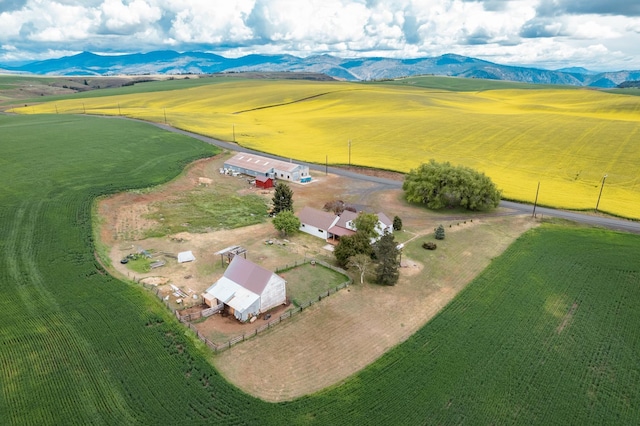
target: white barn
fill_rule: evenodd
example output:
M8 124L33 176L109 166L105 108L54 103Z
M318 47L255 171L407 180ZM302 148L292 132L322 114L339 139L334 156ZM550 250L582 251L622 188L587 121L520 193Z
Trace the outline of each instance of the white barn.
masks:
M215 306L222 302L239 321L248 321L252 316L256 316L286 302L286 281L276 274L240 256L235 256L220 279L205 291L204 299L209 306Z
M224 169L251 176L284 180L295 182L306 182L310 181L309 167L291 162L287 162L274 159L253 154L243 153L238 153L224 162Z

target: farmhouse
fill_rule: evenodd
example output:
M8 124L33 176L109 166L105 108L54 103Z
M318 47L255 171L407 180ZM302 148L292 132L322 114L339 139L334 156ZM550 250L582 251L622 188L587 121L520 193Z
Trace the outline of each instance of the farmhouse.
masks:
M347 210L338 215L309 207L305 207L297 214L301 224L299 229L303 232L325 239L329 242L336 242L341 236L352 235L357 231L354 221L358 214ZM379 237L374 239L376 240L386 233L393 232L392 221L383 213L377 213L378 219L375 229Z
M265 178L285 180L295 182L310 182L309 167L291 162L287 162L274 159L253 154L242 153L238 153L224 162L224 169L233 172L256 177L256 184L259 177Z
M205 303L213 307L222 302L239 321L246 321L257 315L286 302L286 283L284 279L276 274L240 256L235 256L220 279L205 291L204 297Z

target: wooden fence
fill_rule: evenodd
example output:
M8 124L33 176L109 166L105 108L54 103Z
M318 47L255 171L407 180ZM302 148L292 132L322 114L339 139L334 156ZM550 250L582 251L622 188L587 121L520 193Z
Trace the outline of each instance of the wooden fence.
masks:
M206 338L197 328L192 322L200 318L209 316L221 310L225 305L219 304L218 306L189 314L181 315L181 309L174 309L170 304L168 300L165 300L157 287L143 282L137 282L145 288L152 291L176 316L179 321L189 327L196 335L198 339L204 343L216 353L228 349L234 345L244 341L268 330L285 320L294 316L325 298L352 284L352 279L348 280L320 294L315 298L299 306L285 312L281 315L262 325L250 331L234 337L223 343L216 343ZM294 267L303 265L312 261L347 276L346 271L322 261L318 260L305 259L301 261L297 261L292 265L287 265L277 268L276 272L290 269Z

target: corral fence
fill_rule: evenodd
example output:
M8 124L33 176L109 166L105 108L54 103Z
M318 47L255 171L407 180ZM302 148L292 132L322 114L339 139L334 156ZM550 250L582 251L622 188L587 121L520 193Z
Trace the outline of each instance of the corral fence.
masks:
M214 307L207 308L200 311L184 315L180 315L181 310L176 310L176 315L181 322L189 322L197 320L201 318L206 318L214 314L223 310L225 305L221 303Z
M200 341L207 345L215 352L221 352L237 344L267 331L279 324L283 321L296 315L325 298L330 296L352 284L350 277L348 280L320 294L315 298L297 307L292 308L280 315L252 330L231 338L225 342L217 343L206 338L191 321L193 321L220 311L225 306L221 304L214 308L206 309L202 311L185 315L181 315L179 310L174 311L177 318L194 332ZM318 264L342 274L348 276L345 270L329 264L320 260L306 259L301 261L297 261L292 264L276 268L276 272L280 272L303 265L307 263ZM215 310L215 312L211 313L205 312Z
M187 326L195 333L199 340L204 343L215 352L220 352L230 348L234 345L256 336L270 329L279 324L283 321L296 315L327 297L352 284L350 277L348 280L320 294L315 298L304 303L285 312L281 315L252 330L234 337L223 343L217 343L210 340L203 335L192 322L198 319L210 316L220 311L224 308L223 304L197 312L181 315L181 311L185 309L176 309L172 307L168 300L164 299L161 292L157 286L138 281L137 282L157 296L176 316L179 321ZM276 273L288 270L307 263L314 264L318 264L344 275L348 276L346 271L338 267L329 264L320 260L306 258L302 260L276 268Z

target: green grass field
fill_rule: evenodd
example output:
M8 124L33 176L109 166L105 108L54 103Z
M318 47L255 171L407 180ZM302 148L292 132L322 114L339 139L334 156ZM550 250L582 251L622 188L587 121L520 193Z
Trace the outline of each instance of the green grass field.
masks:
M326 295L327 291L335 289L337 286L349 280L350 279L346 276L319 264L313 265L306 263L281 272L277 273L287 281L287 296L297 307L310 301L314 301L318 300L318 296L322 294Z
M7 425L114 424L441 424L638 424L640 420L640 340L635 326L640 322L640 237L599 230L548 225L525 234L424 328L348 381L313 395L282 404L268 404L242 393L222 379L206 359L211 356L157 299L140 287L115 280L95 261L90 212L94 199L103 194L162 183L179 174L186 162L215 152L208 145L133 122L49 115L45 116L0 116L0 179L0 332L0 420Z
M225 192L224 189L216 186L213 191L202 189L183 194L178 199L170 199L154 203L154 212L146 216L163 224L148 231L145 235L149 237L158 237L185 231L196 233L206 232L218 229L229 229L252 225L264 222L268 216L267 204L264 198L254 194L238 195L233 191Z

